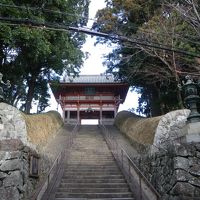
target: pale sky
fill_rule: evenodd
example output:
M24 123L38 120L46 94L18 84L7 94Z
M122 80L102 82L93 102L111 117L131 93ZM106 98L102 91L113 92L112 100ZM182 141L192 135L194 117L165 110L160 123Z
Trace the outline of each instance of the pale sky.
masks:
M102 61L103 63L103 55L108 53L111 52L112 48L107 46L108 45L103 45L99 44L95 46L94 45L96 39L95 37L87 36L87 42L84 44L83 51L89 51L90 55L88 59L84 62L84 66L81 70L81 74L97 74L104 73L106 69L106 66L103 66ZM130 108L137 107L138 103L138 93L128 91L127 97L123 105L120 105L119 110L119 111L123 110L127 110ZM91 0L89 12L89 18L94 20L97 10L104 8L106 5L104 1L105 0ZM91 27L94 21L93 20L89 20L87 27Z
M109 53L112 49L108 47L105 45L99 44L95 46L94 45L96 37L87 36L87 38L86 42L83 47L82 50L86 52L89 52L89 57L85 62L80 74L90 74L88 75L104 73L106 69L106 66L103 66L102 61L103 63L103 55ZM128 91L127 97L123 105L120 105L119 110L119 111L124 110L128 110L128 109L133 107L137 107L138 102L137 104L138 95L137 93ZM91 0L90 6L89 9L89 17L90 19L94 19L96 13L98 9L102 9L105 5L104 0ZM46 109L46 111L49 110L53 110L57 109L57 104L53 96L51 99L51 106ZM87 27L91 28L92 25L94 21L92 20L89 20ZM59 112L61 112L61 108L59 108Z

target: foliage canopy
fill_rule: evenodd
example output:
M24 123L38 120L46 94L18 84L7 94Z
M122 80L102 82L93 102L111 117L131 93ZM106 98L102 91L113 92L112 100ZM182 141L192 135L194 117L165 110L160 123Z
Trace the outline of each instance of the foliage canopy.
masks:
M181 95L178 86L184 78L185 74L190 74L195 75L200 73L199 58L200 53L199 42L200 33L199 18L200 5L198 1L185 1L135 0L106 0L107 7L97 12L97 21L93 26L94 30L103 31L112 34L116 34L125 36L140 43L134 45L127 42L118 42L115 49L106 58L105 62L108 66L108 72L115 74L117 78L125 80L138 91L143 94L139 100L139 106L138 111L149 116L154 116L163 114L172 110L183 107ZM195 57L177 53L174 51L167 51L167 48L180 50L194 54L199 56ZM98 42L110 42L106 39L98 38ZM163 47L163 49L155 48L156 46ZM148 45L140 45L141 42Z
M35 100L39 101L38 112L43 111L48 104L48 100L49 96L48 91L48 81L55 79L65 71L68 73L77 74L83 62L84 54L80 49L85 40L84 35L78 33L49 30L45 27L34 27L31 25L14 25L1 21L0 26L0 71L5 75L5 79L9 79L12 83L12 87L9 94L7 94L7 101L16 106L21 102L21 109L29 113L31 108L31 103ZM0 17L7 17L17 19L25 19L34 20L34 21L76 26L81 25L85 25L88 19L88 10L89 0L54 0L30 1L24 0L20 1L16 0L1 0Z

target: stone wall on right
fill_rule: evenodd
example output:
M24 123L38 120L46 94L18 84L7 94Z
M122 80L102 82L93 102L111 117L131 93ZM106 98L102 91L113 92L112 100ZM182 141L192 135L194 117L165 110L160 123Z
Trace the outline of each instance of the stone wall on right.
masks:
M159 117L153 118L142 118L126 111L119 113L115 120L115 125L129 140L133 147L138 153L133 159L138 167L155 188L161 195L163 200L200 200L200 142L186 142L187 133L184 131L187 124L187 118L190 112L189 110L185 109L183 110L176 110ZM142 145L143 152L140 147Z
M154 154L150 154L145 156L144 155L136 159L137 164L140 169L152 184L155 188L162 196L162 200L191 200L200 199L200 143L186 143L178 141L174 141L170 143L168 142L167 149L159 151Z

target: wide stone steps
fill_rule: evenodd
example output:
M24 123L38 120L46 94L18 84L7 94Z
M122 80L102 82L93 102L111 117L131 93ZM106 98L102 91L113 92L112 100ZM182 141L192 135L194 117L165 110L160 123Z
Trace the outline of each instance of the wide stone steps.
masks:
M94 183L92 184L99 183L106 183L104 182L109 183L126 183L126 180L125 182L124 178L120 179L106 179L108 180L102 179L97 179L99 180L91 179L83 179L85 180L81 179L63 179L62 178L61 183Z
M119 170L119 168L115 165L117 164L109 165L92 165L92 167L90 167L91 165L90 166L86 165L78 164L80 165L69 165L71 164L67 165L66 169L70 171L73 170L77 171L77 170L81 171L86 170L92 171L101 170L117 170L115 169Z
M60 184L60 188L74 188L72 189L77 188L81 189L84 188L122 188L127 187L127 185L124 181L124 183L98 183L95 184L91 183L87 183L83 182L85 183L78 183L80 184L74 183L62 183Z
M84 174L80 172L65 172L63 176L65 177L68 176L72 176L76 177L76 176L80 177L83 176L90 177L88 176L93 176L93 174L94 172L85 171ZM119 172L117 171L109 171L103 170L105 171L98 171L94 174L97 176L106 176L104 175L109 176L109 175L112 176L118 176L119 174Z
M131 192L127 192L111 193L112 192L104 193L96 193L98 192L90 193L68 193L60 192L62 193L57 192L56 194L56 198L61 198L65 197L64 198L68 197L73 198L117 198L119 199L123 198L132 197L132 193Z
M125 198L119 197L121 198L90 198L90 200L134 200L134 199L130 197L131 198ZM56 198L56 200L88 200L88 198L67 198L63 197L65 198Z
M131 192L123 175L118 167L99 130L96 126L85 127L80 130L78 135L74 143L71 153L66 162L64 160L64 167L60 183L56 186L54 198L56 200L82 200L86 199L95 200L134 200L133 194Z
M104 175L106 174L96 175L97 174L93 175L92 174L90 175L86 175L80 174L82 175L65 175L64 174L63 179L67 178L66 179L74 178L72 179L106 179L104 180L111 179L117 179L124 178L123 175Z
M96 187L92 188L88 187L89 188L73 188L69 187L71 188L59 187L61 188L58 188L57 192L61 192L74 193L97 193L95 192L100 193L107 193L109 192L114 193L125 192L129 192L129 189L127 187L115 188L104 188L106 187L100 188Z

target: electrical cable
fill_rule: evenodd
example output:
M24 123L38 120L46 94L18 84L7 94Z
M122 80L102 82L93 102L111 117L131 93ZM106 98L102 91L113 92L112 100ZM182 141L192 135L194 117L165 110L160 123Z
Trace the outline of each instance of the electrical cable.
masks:
M0 21L4 22L5 21L9 22L16 23L16 25L24 24L30 26L36 26L44 28L46 27L60 29L72 31L79 32L91 35L96 36L102 37L118 41L124 42L128 42L133 44L137 44L143 46L159 49L177 53L194 57L200 58L200 55L192 53L192 52L185 51L181 49L177 49L173 48L167 46L163 47L162 44L154 45L148 44L144 42L137 41L135 38L135 40L122 36L116 35L112 35L105 33L101 32L93 31L89 29L81 27L75 27L63 25L58 24L56 25L52 23L40 22L27 19L18 19L14 18L0 17Z
M52 10L39 7L19 6L8 4L4 4L0 3L1 8L2 7L15 8L20 9L37 11L38 10L44 12L55 14L59 14L67 16L71 16L78 17L84 19L90 20L91 21L98 22L97 19L84 17L80 15L76 14L67 13L59 11L54 11ZM189 38L187 37L192 38L191 35L182 35L175 33L174 37L179 37L177 38L183 39L195 44L199 45L200 43L192 40L191 39L187 39ZM160 35L167 36L169 36L165 34L160 32L161 33L150 32L152 31L141 30L143 31L139 30L143 33L146 33ZM120 24L119 27L124 27L136 30L141 26L134 26L134 28L130 26L128 26L124 24ZM170 35L170 32L169 33Z
M0 3L1 8L2 7L15 8L19 9L26 10L38 11L45 12L53 14L56 14L68 16L72 16L77 17L88 20L96 21L95 19L84 17L82 15L67 13L59 11L56 11L44 8L38 7L31 7L19 6L7 4L4 4Z
M19 6L8 4L4 4L0 3L0 6L3 7L15 8L29 10L39 10L41 11L50 13L55 14L60 14L68 16L80 17L80 18L89 20L94 21L98 22L96 21L98 20L94 18L90 18L84 17L82 15L67 13L59 11L56 11L52 10L39 7L31 7ZM130 26L128 26L125 24L121 24L118 26L123 27L124 25L124 27L136 30L141 26L134 26L134 28ZM141 32L156 34L158 34L150 31L149 31L144 30ZM181 37L184 36L190 37L192 35L184 35L174 34ZM166 34L160 33L159 34L166 36ZM171 33L170 31L169 33Z

